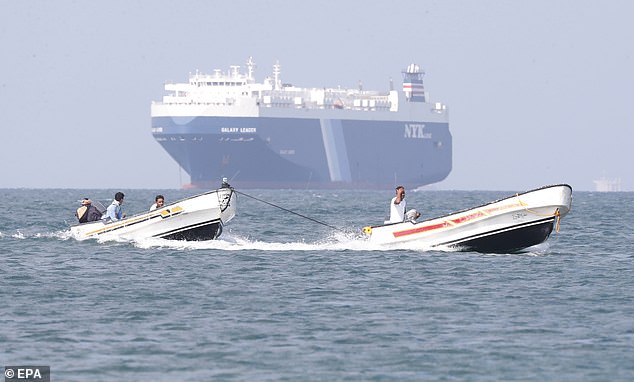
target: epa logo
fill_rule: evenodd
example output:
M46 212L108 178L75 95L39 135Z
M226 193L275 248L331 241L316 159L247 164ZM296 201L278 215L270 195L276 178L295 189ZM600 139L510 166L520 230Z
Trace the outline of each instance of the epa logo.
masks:
M13 381L28 382L34 381L43 382L50 382L50 367L46 366L5 366L5 382Z

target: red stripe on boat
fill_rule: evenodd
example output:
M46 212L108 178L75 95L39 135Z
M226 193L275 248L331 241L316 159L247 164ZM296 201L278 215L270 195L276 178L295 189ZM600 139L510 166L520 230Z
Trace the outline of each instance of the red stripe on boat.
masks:
M422 232L438 229L447 226L447 224L443 222L439 224L420 227L396 232L393 233L394 237L399 237Z
M483 212L478 211L474 213L469 215L468 215L455 219L452 220L453 223L458 224L462 223L463 222L475 219L480 217L485 216Z
M438 224L420 227L397 232L393 232L393 237L399 237L433 230L449 226L448 222L444 222ZM486 214L480 211L475 211L477 212L457 218L450 221L454 224L459 224L482 217L486 216ZM500 210L503 210L517 206L518 205L506 205L508 206L503 206L491 208L487 209L487 213L496 212Z

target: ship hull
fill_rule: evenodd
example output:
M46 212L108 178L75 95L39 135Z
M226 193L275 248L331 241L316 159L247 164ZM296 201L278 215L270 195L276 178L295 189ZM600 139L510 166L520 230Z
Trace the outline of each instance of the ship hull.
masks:
M192 187L208 187L222 177L227 177L235 187L246 188L355 188L374 189L391 187L399 183L409 188L422 186L442 181L450 173L452 164L452 141L447 122L435 122L317 118L307 118L211 116L182 117L156 116L152 118L152 130L155 138L190 176Z

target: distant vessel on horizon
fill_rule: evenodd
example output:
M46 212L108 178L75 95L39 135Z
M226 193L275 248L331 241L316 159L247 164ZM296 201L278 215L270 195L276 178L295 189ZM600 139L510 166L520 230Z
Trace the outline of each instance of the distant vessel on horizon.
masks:
M616 178L610 179L604 177L593 181L595 184L595 191L600 192L622 192L621 185L621 178Z
M167 83L162 101L151 104L151 122L153 136L190 176L191 182L187 187L209 188L226 176L235 188L357 188L374 189L391 187L398 184L413 188L439 182L447 177L452 167L452 137L450 133L446 106L439 102L431 103L423 85L423 72L418 65L412 64L402 71L403 81L402 89L384 91L324 87L304 88L282 83L280 63L273 65L273 75L259 83L254 79L255 64L250 57L243 72L235 65L225 74L218 68L211 74L193 73L187 83Z

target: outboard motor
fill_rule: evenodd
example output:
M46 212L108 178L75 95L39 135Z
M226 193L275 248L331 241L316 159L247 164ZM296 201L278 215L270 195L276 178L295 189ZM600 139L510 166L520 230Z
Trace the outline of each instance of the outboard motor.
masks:
M405 215L405 221L411 221L415 222L415 220L421 215L415 209L411 209L407 211Z

